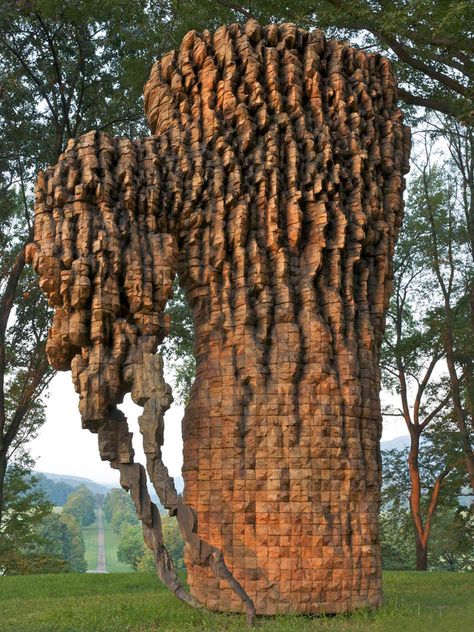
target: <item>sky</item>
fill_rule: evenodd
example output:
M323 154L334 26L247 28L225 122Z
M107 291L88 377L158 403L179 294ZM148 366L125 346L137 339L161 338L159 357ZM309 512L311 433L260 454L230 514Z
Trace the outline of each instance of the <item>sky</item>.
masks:
M97 443L97 436L81 428L81 422L78 410L78 396L74 391L70 372L58 372L51 382L47 401L46 422L35 439L31 443L31 452L36 461L36 471L72 475L91 479L99 483L119 485L119 473L111 469L108 463L100 460ZM165 416L165 440L163 450L163 460L172 476L180 476L182 462L182 447L181 422L184 407L173 404ZM145 463L139 440L141 436L139 433L137 419L142 409L131 401L128 395L120 407L127 416L130 429L134 434L134 444L136 460ZM407 433L404 421L391 418L384 425L382 441L389 440Z
M119 475L117 471L110 468L108 462L102 462L98 454L97 435L82 428L78 405L79 398L73 388L71 372L58 372L51 382L46 411L46 422L35 439L30 444L32 457L36 459L35 470L43 472L72 475L91 479L99 483L119 484ZM173 477L181 474L182 457L181 421L183 414L183 408L174 404L165 415L165 443L162 451L163 459ZM141 436L139 432L137 420L143 409L134 404L128 394L123 404L119 406L127 416L130 430L134 435L135 460L145 464L145 459L140 443Z

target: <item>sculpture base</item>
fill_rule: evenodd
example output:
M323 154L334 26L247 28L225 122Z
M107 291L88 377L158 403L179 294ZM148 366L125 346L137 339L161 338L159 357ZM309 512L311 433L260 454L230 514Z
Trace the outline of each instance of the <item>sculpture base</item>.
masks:
M362 582L356 579L338 579L328 576L327 581L314 582L290 580L286 585L284 593L275 586L261 590L257 589L253 593L245 577L236 570L231 569L234 575L242 584L255 605L257 615L268 615L299 614L303 615L318 614L339 614L351 612L360 609L378 609L383 602L382 580L376 577ZM208 609L216 612L245 613L245 608L242 602L229 588L228 584L223 581L217 582L211 571L207 567L199 570L195 566L188 576L192 595Z

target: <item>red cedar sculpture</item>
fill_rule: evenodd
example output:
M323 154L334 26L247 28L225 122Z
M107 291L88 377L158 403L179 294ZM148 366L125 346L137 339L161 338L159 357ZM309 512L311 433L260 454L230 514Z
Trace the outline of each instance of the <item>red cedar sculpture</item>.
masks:
M381 432L379 350L391 284L393 249L402 216L403 174L408 171L409 135L396 104L397 88L387 60L287 24L265 26L252 21L243 26L234 24L211 33L188 32L180 47L155 64L145 90L145 107L153 136L133 142L94 131L70 141L57 166L39 175L36 193L35 237L28 254L55 311L47 349L53 367L72 371L84 427L98 434L101 457L120 471L121 484L130 491L161 578L184 601L222 611L247 611L250 621L256 614L338 612L379 605L382 597L379 531L380 473L379 441ZM194 315L197 372L183 424L185 494L178 495L161 459L164 414L173 397L163 378L161 357L154 354L169 329L164 309L177 273ZM134 401L145 407L140 420L149 475L163 504L176 517L187 543L185 553L191 595L184 591L163 545L159 513L147 494L145 467L134 463L131 436L118 404L130 390Z

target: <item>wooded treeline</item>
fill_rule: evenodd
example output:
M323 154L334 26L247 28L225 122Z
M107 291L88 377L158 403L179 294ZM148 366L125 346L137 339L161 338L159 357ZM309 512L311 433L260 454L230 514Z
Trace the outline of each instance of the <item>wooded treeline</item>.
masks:
M44 484L45 477L31 473L32 462L27 458L21 462L17 460L10 464L7 470L4 500L4 508L0 544L0 575L69 572L85 572L87 568L85 556L85 544L82 530L96 521L95 509L102 500L83 485L75 488L68 487L71 491L63 501L53 505L51 498L57 490Z
M429 555L431 538L456 537L445 549L459 552L451 567L472 568L473 517L469 496L474 488L473 422L474 394L472 326L474 322L473 262L474 254L474 109L472 24L474 17L472 2L431 0L420 1L320 0L308 3L255 1L241 4L222 0L150 0L146 2L77 0L1 0L0 7L0 538L11 516L4 514L8 483L7 467L23 462L30 442L44 421L44 395L52 375L44 351L50 313L32 272L25 264L25 247L31 238L34 179L38 170L56 162L68 139L94 128L130 137L147 134L140 95L154 59L177 45L187 30L209 28L254 17L262 21L294 21L305 28L322 28L330 36L349 40L367 50L382 51L392 59L400 84L401 105L414 127L414 143L404 226L398 243L394 268L394 292L388 316L382 367L388 418L403 419L410 436L410 450L386 454L382 521L385 553L394 565L413 565L420 570L437 561ZM193 377L192 323L180 291L168 308L174 318L164 349L183 401Z

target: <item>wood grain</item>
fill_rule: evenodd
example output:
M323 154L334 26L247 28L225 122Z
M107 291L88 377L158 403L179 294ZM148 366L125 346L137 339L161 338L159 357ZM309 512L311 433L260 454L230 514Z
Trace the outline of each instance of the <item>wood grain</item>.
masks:
M36 193L35 238L27 253L56 312L48 343L49 362L60 370L72 369L84 427L98 433L102 457L118 467L141 515L148 545L161 552L159 517L147 496L144 467L134 464L128 427L117 406L128 391L145 408L141 421L149 476L187 538L186 561L192 598L212 610L266 613L337 613L382 603L379 529L380 479L379 441L381 433L379 351L391 285L393 248L402 219L404 182L411 138L397 106L397 88L387 60L289 24L262 26L252 21L204 33L188 32L180 47L156 62L145 88L145 107L153 136L134 142L94 131L70 142L58 164L39 175ZM153 355L169 329L164 309L177 273L194 315L197 373L183 423L185 494L178 497L162 463L163 415L172 397L162 378L161 360ZM156 554L161 577L180 592L165 553Z

